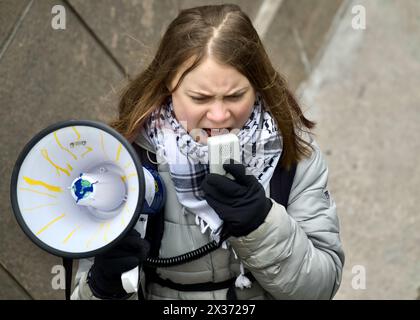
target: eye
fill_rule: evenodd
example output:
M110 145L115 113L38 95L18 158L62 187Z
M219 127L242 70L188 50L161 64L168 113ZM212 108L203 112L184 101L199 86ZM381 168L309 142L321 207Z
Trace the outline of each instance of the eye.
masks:
M203 102L209 99L208 97L200 97L190 96L190 98L194 101L199 102Z
M242 98L243 94L241 94L237 95L227 96L226 99L233 101L240 100L238 99Z

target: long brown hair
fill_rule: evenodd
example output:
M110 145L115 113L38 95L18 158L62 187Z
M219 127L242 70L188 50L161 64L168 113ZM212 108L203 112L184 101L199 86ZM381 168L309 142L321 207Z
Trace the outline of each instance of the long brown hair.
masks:
M197 7L183 10L169 25L160 43L156 54L153 60L146 69L133 79L123 91L119 105L119 118L110 124L130 141L133 141L147 118L155 109L162 105L168 96L177 89L186 74L198 66L203 59L210 56L220 63L232 66L249 79L255 91L260 93L264 99L266 108L275 117L283 139L283 154L281 160L283 166L288 167L311 153L310 144L303 139L299 133L307 132L314 127L315 123L305 118L298 103L289 89L285 80L273 67L261 41L248 16L236 5L213 5ZM169 92L170 84L183 64L190 59L194 60L192 64L181 76L176 86Z

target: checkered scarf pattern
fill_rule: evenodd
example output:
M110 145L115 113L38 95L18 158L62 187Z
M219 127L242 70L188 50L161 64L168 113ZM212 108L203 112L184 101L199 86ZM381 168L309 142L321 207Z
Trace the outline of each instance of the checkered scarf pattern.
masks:
M203 233L210 227L210 238L218 240L223 222L216 213L208 204L204 198L200 186L205 176L209 173L208 156L208 146L195 141L178 121L175 116L171 97L169 97L165 104L152 113L145 125L142 133L155 148L159 164L167 163L171 178L174 184L178 200L185 209L196 215L196 223L200 225ZM282 138L275 121L269 113L265 111L262 98L257 94L250 117L239 131L237 135L240 143L242 164L246 167L247 173L255 176L266 190L282 151Z

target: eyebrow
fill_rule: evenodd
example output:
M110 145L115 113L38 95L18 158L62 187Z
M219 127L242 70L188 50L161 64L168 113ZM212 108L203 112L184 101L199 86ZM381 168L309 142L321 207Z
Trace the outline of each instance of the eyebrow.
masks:
M248 86L241 88L232 93L226 96L232 96L237 95L244 92L249 89L249 86ZM206 97L212 97L212 95L210 95L196 91L192 90L188 90L186 91L195 94L197 94Z

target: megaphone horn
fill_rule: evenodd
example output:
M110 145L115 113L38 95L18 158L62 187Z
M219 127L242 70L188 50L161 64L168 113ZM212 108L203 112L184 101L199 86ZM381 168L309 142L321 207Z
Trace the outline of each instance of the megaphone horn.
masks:
M11 185L11 199L13 211L20 226L28 237L41 248L54 255L66 258L82 258L91 257L105 251L119 241L137 223L141 211L146 211L154 201L155 193L155 177L143 167L134 149L126 139L116 131L103 123L85 120L71 120L55 124L41 131L24 147L17 160L12 174ZM160 197L160 201L164 201L164 197Z

